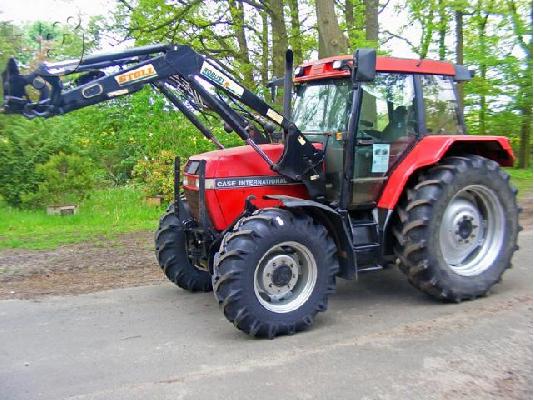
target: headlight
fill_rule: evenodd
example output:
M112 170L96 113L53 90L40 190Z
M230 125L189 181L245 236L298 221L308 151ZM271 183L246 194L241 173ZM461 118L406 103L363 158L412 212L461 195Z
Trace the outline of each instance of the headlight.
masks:
M341 69L343 66L343 60L335 60L332 64L332 68L335 69Z

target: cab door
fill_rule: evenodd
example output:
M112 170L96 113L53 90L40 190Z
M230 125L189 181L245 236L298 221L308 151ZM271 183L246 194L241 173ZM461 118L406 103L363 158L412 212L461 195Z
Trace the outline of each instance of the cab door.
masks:
M353 175L352 180L352 200L350 206L354 208L365 205L374 205L388 176L389 172L396 163L406 152L415 141L417 137L417 113L414 76L409 74L387 73L379 73L372 82L362 84L362 94L360 108L360 117L356 134Z

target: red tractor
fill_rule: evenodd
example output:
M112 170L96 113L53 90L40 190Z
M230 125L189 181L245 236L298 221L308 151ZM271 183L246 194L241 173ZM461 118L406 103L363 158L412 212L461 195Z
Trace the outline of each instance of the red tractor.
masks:
M465 67L437 61L377 57L374 50L360 49L352 56L340 56L302 64L293 71L291 51L286 54L286 75L284 79L284 112L280 114L226 72L224 67L185 46L159 45L88 57L80 61L45 64L29 75L21 75L13 59L4 73L5 111L33 117L57 115L137 90L148 83L165 95L219 150L193 156L184 164L182 185L179 160L175 164L175 200L161 219L155 238L157 260L169 280L189 291L214 291L226 318L241 330L253 336L270 337L295 333L312 325L316 313L327 309L328 296L335 291L336 278L356 279L361 272L377 270L396 263L416 288L440 300L457 302L485 295L510 265L519 232L516 190L500 166L512 166L514 159L510 143L504 136L467 136L456 90L457 84L472 77ZM195 115L205 110L219 115L228 131L235 131L247 145L226 150ZM65 91L58 75L79 74L75 87ZM25 93L24 86L31 85L41 93L39 101L31 101ZM282 128L275 133L274 123Z

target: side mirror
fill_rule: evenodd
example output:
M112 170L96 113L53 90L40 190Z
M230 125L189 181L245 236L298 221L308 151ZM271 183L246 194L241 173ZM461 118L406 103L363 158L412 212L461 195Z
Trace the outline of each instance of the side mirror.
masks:
M352 76L353 83L360 82L368 82L374 80L376 73L376 49L359 49L355 51L353 64L354 68Z

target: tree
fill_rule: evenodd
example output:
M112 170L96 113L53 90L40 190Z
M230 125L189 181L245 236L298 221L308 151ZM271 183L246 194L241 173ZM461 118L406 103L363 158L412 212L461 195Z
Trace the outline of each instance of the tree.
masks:
M348 46L348 42L339 25L335 11L334 2L333 0L316 0L316 5L317 23L319 43L319 57L322 58L347 53Z
M364 0L365 10L365 37L367 42L367 46L378 47L379 31L378 11L379 1L377 0Z
M513 30L516 44L521 48L525 55L526 61L519 78L521 88L517 103L518 108L521 114L521 120L520 141L518 167L523 168L528 168L530 161L532 148L531 147L532 125L532 107L533 103L532 98L533 41L532 22L532 6L531 2L523 2L522 6L526 6L529 14L528 23L525 23L518 12L518 2L513 0L508 0L506 3L509 13L509 17Z
M272 43L272 68L274 77L283 77L285 70L285 53L288 47L288 38L285 20L284 9L282 0L266 0L271 21Z
M460 65L464 65L464 47L463 16L463 12L460 10L455 10L454 14L455 16L455 36L456 34L455 46L456 64ZM459 107L462 114L464 110L464 90L463 83L458 83L457 87L459 102Z
M294 53L294 60L296 64L301 64L303 61L303 55L302 36L300 28L301 24L299 18L299 9L298 0L288 0L288 2L290 13L290 24L291 28L290 31L291 35L289 41L291 46Z
M232 19L232 27L237 39L239 51L237 57L241 65L241 69L243 76L243 81L245 85L251 88L254 86L253 68L250 61L249 50L245 29L245 16L243 3L235 0L228 0L229 8Z

